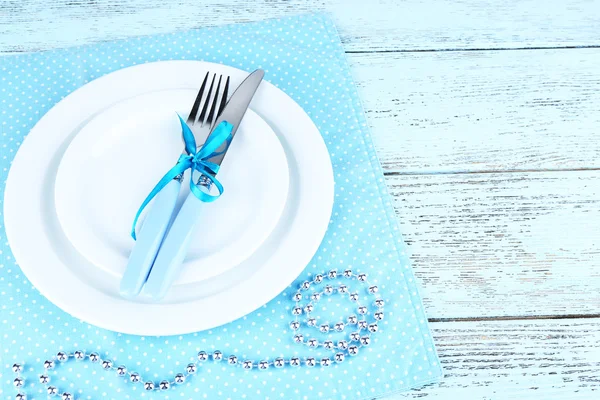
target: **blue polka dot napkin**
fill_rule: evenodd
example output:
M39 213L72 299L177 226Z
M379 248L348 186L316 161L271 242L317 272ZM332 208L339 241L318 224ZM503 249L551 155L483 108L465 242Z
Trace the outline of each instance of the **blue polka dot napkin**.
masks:
M86 361L78 362L71 360L49 371L49 379L59 392L68 391L78 399L136 399L145 398L186 399L377 399L440 379L441 370L413 275L360 103L334 24L324 14L296 17L144 37L40 53L1 57L0 62L0 160L2 180L6 181L10 163L24 137L44 113L73 90L98 77L127 66L160 60L193 59L223 63L247 70L263 67L269 80L298 102L316 123L329 149L335 175L335 202L330 227L317 254L295 283L273 300L251 314L222 327L183 336L159 337L140 337L103 330L71 317L41 296L20 271L7 244L3 225L0 235L0 398L15 398L13 363L23 362L24 392L31 398L45 398L46 387L37 382L43 361L61 350L71 353L80 348L125 366L157 384L163 379L173 380L201 350L235 354L241 359L273 360L277 357L332 357L329 367L293 367L246 370L210 360L199 367L195 375L168 391L145 391L143 384L131 384L128 377ZM368 273L370 283L378 286L380 298L385 299L384 316L368 344L340 364L333 361L333 354L322 348L314 349L294 343L291 327L293 302L292 298L299 284L333 268L341 272L347 268ZM345 296L324 296L315 306L315 316L332 324L356 312L356 305ZM348 324L344 332L315 335L320 340L348 335L358 327Z

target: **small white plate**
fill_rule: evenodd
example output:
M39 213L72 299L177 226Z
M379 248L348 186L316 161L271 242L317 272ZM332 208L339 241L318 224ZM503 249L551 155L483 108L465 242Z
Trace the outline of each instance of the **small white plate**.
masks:
M302 272L317 250L329 224L333 201L333 172L327 148L316 127L302 108L283 92L268 82L268 74L249 107L270 126L283 148L288 167L289 186L283 211L273 230L251 255L238 264L209 279L174 286L162 303L157 304L126 300L119 296L119 276L96 265L69 240L58 218L54 195L58 168L72 141L92 119L119 103L143 94L179 90L196 91L207 71L231 76L231 86L236 88L249 73L232 67L197 61L166 61L140 65L120 70L90 82L63 99L42 118L25 139L13 161L5 189L4 218L8 241L16 260L26 276L39 291L57 306L74 316L99 327L130 334L149 335L176 335L207 329L229 322L253 311L279 294ZM133 180L141 171L128 171L123 180Z
M157 182L175 163L182 151L181 128L176 112L185 119L197 93L193 90L176 89L143 94L123 101L101 113L84 126L69 146L63 157L58 170L55 189L56 211L65 234L76 249L93 264L120 279L123 274L134 242L130 235L131 224L140 204ZM254 111L248 110L231 145L218 177L226 190L218 201L204 204L206 211L191 246L176 284L193 283L216 276L238 265L254 253L274 229L284 208L288 192L289 174L286 157L282 146L273 130ZM189 170L180 193L180 204L189 192ZM200 144L205 138L197 138Z

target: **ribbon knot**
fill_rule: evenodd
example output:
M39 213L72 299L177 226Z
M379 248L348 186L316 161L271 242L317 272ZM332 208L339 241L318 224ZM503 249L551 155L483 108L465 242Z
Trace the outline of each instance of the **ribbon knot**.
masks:
M210 202L214 201L220 197L224 190L222 185L215 177L221 167L217 164L209 161L209 159L222 154L226 151L227 147L222 151L216 152L225 142L229 147L233 125L226 121L222 121L211 133L204 144L198 150L193 133L189 127L182 118L178 115L181 124L186 154L182 154L179 158L175 166L168 171L159 181L148 195L138 210L134 219L132 227L131 235L136 241L136 227L140 216L144 209L161 190L172 180L184 174L188 169L192 169L190 181L190 191L201 201L206 202ZM219 193L213 195L209 191L214 185L217 189ZM197 180L195 177L195 171L200 174Z

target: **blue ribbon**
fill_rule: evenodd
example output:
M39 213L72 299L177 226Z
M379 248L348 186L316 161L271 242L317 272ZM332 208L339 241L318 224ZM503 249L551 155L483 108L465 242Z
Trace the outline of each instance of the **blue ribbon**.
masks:
M224 143L230 141L233 125L226 121L223 121L212 131L207 140L198 151L193 132L178 114L181 125L186 154L181 155L176 165L167 172L156 185L145 199L137 212L133 222L131 235L136 241L136 228L139 217L145 208L158 193L172 180L179 176L184 174L186 170L191 169L190 188L191 192L201 201L206 202L212 202L219 198L223 192L223 186L215 177L219 170L219 165L207 160L223 153L224 152L214 152ZM206 191L200 188L204 187L196 183L197 181L194 176L195 170L203 176L207 178L218 190L218 194L212 195Z

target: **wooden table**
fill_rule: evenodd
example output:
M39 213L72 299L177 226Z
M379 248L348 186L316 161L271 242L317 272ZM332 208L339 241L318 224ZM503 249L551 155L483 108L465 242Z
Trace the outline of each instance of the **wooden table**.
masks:
M181 0L177 1L153 0L4 0L0 5L0 53L29 52L126 37L318 11L330 11L337 23L361 95L406 241L409 245L446 375L443 382L396 398L483 399L600 399L600 120L600 3L596 0L442 0L438 1L394 0Z

